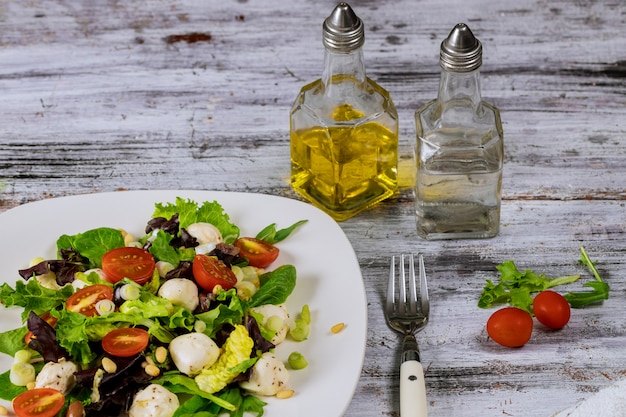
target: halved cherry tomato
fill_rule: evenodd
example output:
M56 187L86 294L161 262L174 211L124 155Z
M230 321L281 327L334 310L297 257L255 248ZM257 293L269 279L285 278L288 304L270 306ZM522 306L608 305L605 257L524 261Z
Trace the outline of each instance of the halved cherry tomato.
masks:
M107 285L103 284L97 284L84 287L73 294L66 300L66 306L67 310L85 315L89 317L93 316L97 314L96 305L99 301L107 299L109 300L113 300L113 289Z
M54 328L58 320L57 318L52 316L48 311L41 316L41 319L47 322L50 326ZM24 342L28 345L33 338L33 333L29 330L25 336L24 341Z
M569 321L571 313L570 305L562 295L556 292L549 290L545 290L536 295L533 301L533 312L538 321L550 328L555 330L560 329L566 325Z
M120 247L107 252L102 259L102 268L109 281L115 283L124 278L128 278L140 284L144 284L152 277L155 267L155 261L153 256L147 251L141 248L133 247Z
M240 251L239 255L249 260L249 265L260 268L264 268L270 265L279 255L279 249L275 246L259 239L248 237L243 237L236 240L234 244Z
M62 409L65 399L63 394L58 390L51 388L36 388L28 390L17 396L13 399L12 403L15 413L19 417L53 417Z
M139 328L119 328L109 332L102 340L101 344L104 350L112 356L123 357L128 357L133 356L141 352L148 346L149 340L149 335L147 331Z
M488 320L487 325L487 331L492 340L503 346L510 347L520 347L529 341L532 333L533 323L531 315L527 312L521 309L514 307L505 307L492 314Z
M193 261L192 272L195 280L200 287L207 291L212 291L216 285L220 285L225 290L232 288L237 283L237 279L232 270L219 259L202 254L197 254Z

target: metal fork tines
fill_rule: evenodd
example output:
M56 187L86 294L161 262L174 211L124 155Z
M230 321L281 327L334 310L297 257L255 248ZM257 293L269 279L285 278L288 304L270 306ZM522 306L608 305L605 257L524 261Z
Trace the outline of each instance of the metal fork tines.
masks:
M429 318L429 300L423 256L418 254L419 286L416 277L414 255L392 256L385 311L385 316L389 327L403 336L403 347L400 371L400 417L416 416L422 417L427 415L424 375L415 334L425 327Z

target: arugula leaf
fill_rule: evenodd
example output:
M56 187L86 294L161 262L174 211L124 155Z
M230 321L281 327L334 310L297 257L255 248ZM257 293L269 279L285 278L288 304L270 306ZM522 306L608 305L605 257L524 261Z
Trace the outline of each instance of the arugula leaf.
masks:
M580 247L581 257L578 262L587 266L597 280L595 281L586 283L582 286L590 287L594 290L590 291L576 292L570 292L564 295L565 299L569 302L572 307L577 308L584 306L588 304L608 299L610 290L610 286L602 280L595 266L595 262L590 259L583 247Z
M531 270L527 270L520 272L513 261L509 260L504 262L496 267L501 273L500 280L496 285L489 279L482 292L478 302L479 308L488 308L494 305L505 304L520 308L531 313L532 313L532 293L540 292L544 290L555 286L573 282L579 279L581 275L573 275L554 278L549 278L544 274L537 274Z
M239 236L240 231L238 227L230 221L229 217L224 211L223 207L215 201L211 202L205 202L200 206L190 198L186 200L178 196L175 203L156 203L154 212L152 217L162 217L169 219L174 215L178 213L180 228L185 228L194 223L199 222L203 222L212 224L220 230L225 243L232 244Z
M297 227L307 222L309 220L301 220L284 229L276 230L276 223L271 224L260 231L256 236L257 239L264 241L271 244L274 244L283 240L289 236Z
M538 274L530 270L520 272L513 261L508 260L497 266L501 276L498 283L487 280L478 302L478 308L488 308L495 305L506 304L522 309L532 314L533 294L558 286L572 283L580 279L580 275L570 275L553 278L549 278L544 274ZM603 282L593 263L589 258L583 247L580 247L581 257L579 262L587 266L595 276L596 281L582 284L586 287L591 287L593 291L573 292L563 295L573 308L578 308L597 301L608 299L609 285Z

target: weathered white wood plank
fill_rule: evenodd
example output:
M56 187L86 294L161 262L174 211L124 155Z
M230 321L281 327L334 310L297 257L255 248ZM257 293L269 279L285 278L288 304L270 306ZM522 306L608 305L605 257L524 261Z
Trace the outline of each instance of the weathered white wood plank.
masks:
M350 3L366 25L365 57L369 75L390 91L400 114L402 190L398 196L341 225L352 242L362 267L369 306L369 337L362 379L346 416L398 416L397 368L399 341L386 327L381 310L390 252L424 251L433 299L433 321L419 337L425 362L430 411L432 416L549 416L626 374L623 346L626 339L623 318L626 211L626 140L626 70L625 3L619 0L527 1L354 0ZM321 76L322 67L321 23L336 4L332 1L227 0L223 1L160 0L77 2L61 0L0 1L0 211L41 198L120 189L208 189L259 192L298 198L289 186L288 112L300 86ZM413 112L436 95L439 74L438 45L456 23L466 21L484 45L483 96L501 108L505 134L502 228L498 238L476 241L425 242L416 238L410 185L414 136ZM584 270L576 263L580 245L585 246L612 287L611 299L600 306L575 312L570 325L558 333L538 329L530 343L521 350L503 350L488 341L483 327L490 312L475 307L484 280L495 278L497 264L511 258L521 266L555 275Z

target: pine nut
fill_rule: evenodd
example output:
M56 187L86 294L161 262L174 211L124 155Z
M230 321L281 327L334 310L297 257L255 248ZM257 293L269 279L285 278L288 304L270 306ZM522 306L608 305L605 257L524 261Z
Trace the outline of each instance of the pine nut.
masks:
M35 388L35 383L36 385L35 381L33 381L29 382L26 386L26 389L29 390L31 390Z
M155 358L158 363L163 363L166 361L168 353L166 348L162 346L160 346L156 349L155 354Z
M101 364L104 371L111 374L116 372L117 370L117 366L115 362L109 358L105 356L102 360Z
M159 375L160 374L160 370L156 365L150 364L146 366L145 371L148 375L155 377Z
M0 406L0 415L5 416L9 415L8 414L8 409L5 407L1 405Z
M331 332L334 334L336 334L340 332L344 329L345 325L344 323L337 323L331 327Z
M280 399L286 399L292 397L294 394L294 390L288 389L284 390L281 390L276 393L276 397Z

